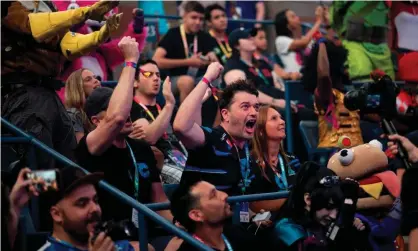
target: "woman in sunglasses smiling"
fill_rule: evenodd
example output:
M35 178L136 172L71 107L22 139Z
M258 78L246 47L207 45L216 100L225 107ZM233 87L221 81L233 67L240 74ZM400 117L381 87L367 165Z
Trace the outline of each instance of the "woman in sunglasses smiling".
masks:
M301 168L297 175L295 184L284 207L282 213L284 217L275 225L274 234L276 239L278 239L278 250L299 250L310 251L343 250L349 251L360 250L368 250L368 234L367 227L358 219L354 217L356 206L357 197L356 193L359 187L358 183L352 180L341 180L329 169L320 167L315 162L306 162Z

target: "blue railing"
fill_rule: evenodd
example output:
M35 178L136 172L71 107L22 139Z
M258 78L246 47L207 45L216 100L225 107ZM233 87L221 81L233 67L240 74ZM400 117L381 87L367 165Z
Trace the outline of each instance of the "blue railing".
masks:
M193 238L187 233L166 220L143 204L142 204L104 181L100 181L99 184L100 187L116 197L122 202L129 205L138 210L138 216L139 230L140 228L139 234L140 246L141 250L148 250L147 243L148 243L145 216L149 218L160 225L166 230L178 236L194 246L195 247L201 250L210 251L210 248ZM26 133L3 118L1 118L1 122L6 128L19 137L18 139L8 138L2 138L2 142L25 143L29 143L42 150L50 154L53 158L62 163L72 167L80 169L87 173L87 171L72 161L44 144L32 136Z
M213 250L203 244L184 231L180 229L157 214L153 211L165 210L170 209L170 203L164 203L142 204L104 181L100 181L99 186L117 198L122 202L127 204L138 210L139 238L141 250L148 250L147 246L148 242L147 229L145 217L149 218L161 226L166 230L181 238L200 250L208 251ZM3 118L0 119L3 126L18 137L1 137L1 143L23 143L28 144L48 153L56 160L69 166L80 169L87 173L87 171L72 161L44 144L32 136L23 131ZM234 222L239 222L239 206L236 206L241 202L247 201L270 200L284 198L288 197L288 192L277 192L275 193L271 193L248 195L229 197L227 202L237 204L234 208Z

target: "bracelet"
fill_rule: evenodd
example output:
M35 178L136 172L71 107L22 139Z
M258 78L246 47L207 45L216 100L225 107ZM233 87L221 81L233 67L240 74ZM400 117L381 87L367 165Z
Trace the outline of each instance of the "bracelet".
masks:
M201 81L205 83L205 85L206 83L208 87L211 88L213 87L211 83L207 78L203 77Z
M324 37L320 37L317 41L317 44L324 43L328 40Z
M124 62L124 67L131 67L135 69L136 69L137 65L135 62L133 62L127 61L129 62Z

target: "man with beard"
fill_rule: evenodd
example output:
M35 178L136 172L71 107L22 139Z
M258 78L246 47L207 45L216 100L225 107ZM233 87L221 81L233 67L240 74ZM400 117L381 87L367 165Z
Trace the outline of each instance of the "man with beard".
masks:
M53 222L53 230L47 241L39 250L45 251L84 250L135 250L127 241L121 241L113 242L109 236L102 232L94 240L94 227L101 219L101 209L98 203L98 197L96 191L95 186L103 177L103 173L93 173L87 175L79 169L71 167L67 167L60 171L60 175L59 190L47 193L51 203L50 212Z
M227 202L228 195L225 193L216 189L212 184L204 181L190 181L183 184L175 191L171 200L171 210L176 221L186 228L189 233L193 235L193 237L217 251L248 250L256 250L257 244L254 237L237 225L225 224L232 215L230 206ZM184 241L177 251L190 251L199 250Z
M211 82L217 79L224 68L218 63L212 63L209 67L203 79L186 99L179 109L173 125L180 139L189 150L189 155L183 175L181 180L187 180L189 176L202 175L203 180L207 181L217 186L222 186L222 189L230 195L245 194L253 178L252 169L253 162L250 157L249 142L252 138L258 113L259 103L257 98L258 92L255 88L244 80L239 80L225 88L219 100L219 104L221 116L221 125L215 128L200 127L190 115L195 114L200 110L202 97L205 95L207 89L211 87Z
M120 76L118 84L114 90L104 87L95 89L87 99L84 109L87 115L96 128L81 139L76 150L76 157L79 164L92 172L103 172L105 181L142 203L161 202L167 201L156 166L156 160L149 144L143 141L130 139L128 136L133 130L130 114L132 105L135 69L139 56L137 43L131 37L124 37L120 43L120 47L125 57L125 66ZM103 210L103 219L108 220L122 220L131 219L137 227L137 211L127 204L121 204L115 197L99 190L100 197L107 197L100 203ZM158 212L171 222L172 218L169 210Z

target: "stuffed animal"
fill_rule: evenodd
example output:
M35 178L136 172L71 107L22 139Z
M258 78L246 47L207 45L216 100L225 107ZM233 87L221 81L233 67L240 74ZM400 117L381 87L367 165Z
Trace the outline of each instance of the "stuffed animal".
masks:
M112 80L111 73L115 68L117 66L123 63L123 57L118 47L118 44L121 38L125 36L129 36L135 38L139 45L138 44L140 52L144 47L147 34L145 30L142 32L137 30L136 27L141 26L138 22L143 22L143 19L133 15L133 19L130 23L123 35L117 38L112 38L98 46L96 50L88 54L86 54L74 60L69 64L67 64L60 78L64 82L72 72L82 68L86 68L90 70L103 81ZM91 5L98 1L80 1L72 0L70 1L53 1L59 11L62 11L81 8ZM89 34L102 27L105 22L99 22L92 20L87 20L86 22L72 27L73 31L83 34ZM118 8L114 8L105 16L110 16L118 13ZM64 102L64 92L65 88L62 88L58 93L62 101ZM139 10L140 9L134 9L134 13Z
M395 250L398 245L397 241L403 242L397 238L400 231L401 207L399 198L400 192L400 181L394 172L386 170L388 164L388 160L381 143L375 139L370 142L350 148L343 149L333 155L328 162L328 168L335 172L341 178L351 178L357 180L360 184L359 198L357 204L357 217L370 226L370 232L369 241L374 250Z

